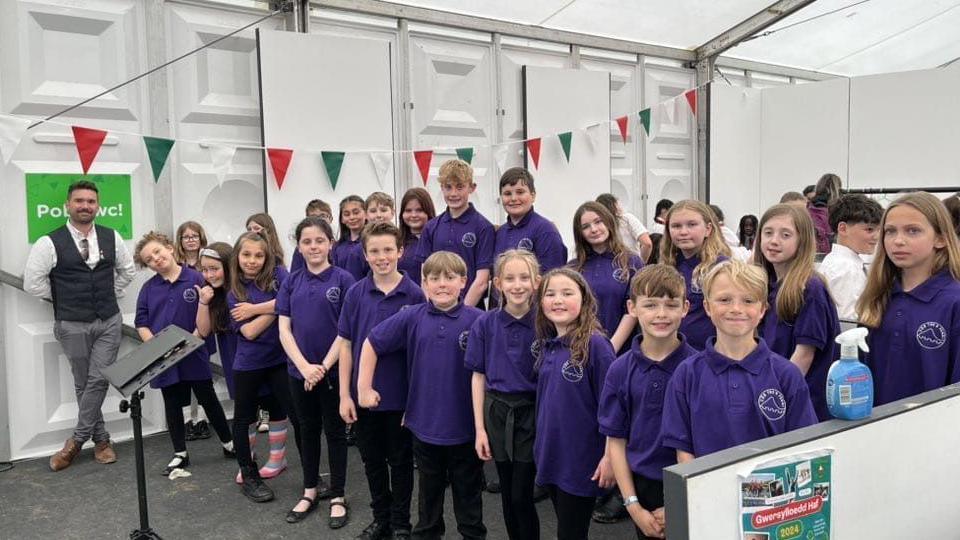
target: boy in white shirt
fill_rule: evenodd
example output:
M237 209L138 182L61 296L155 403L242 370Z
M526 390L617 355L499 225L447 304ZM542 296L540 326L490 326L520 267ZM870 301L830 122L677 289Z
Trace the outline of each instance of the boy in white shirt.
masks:
M857 194L848 194L843 196L830 208L829 219L831 228L836 234L836 242L829 253L820 264L818 270L827 279L830 291L836 303L840 320L855 322L859 319L855 306L867 283L867 268L859 255L872 255L878 241L880 223L883 211L877 202L863 195Z

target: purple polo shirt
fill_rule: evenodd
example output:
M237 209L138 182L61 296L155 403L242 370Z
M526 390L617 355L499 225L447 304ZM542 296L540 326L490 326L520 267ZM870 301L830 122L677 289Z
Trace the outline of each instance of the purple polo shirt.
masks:
M581 272L596 298L598 307L597 313L601 326L608 337L612 337L627 310L626 303L629 299L630 293L630 282L633 277L643 266L642 260L635 254L630 254L626 276L610 250L599 255L591 250Z
M294 249L291 262L290 268L290 272L292 273L305 267L305 261L298 249Z
M314 274L307 268L291 273L281 287L277 295L276 309L277 315L290 317L292 334L302 355L312 364L321 364L337 336L337 326L346 291L356 282L347 271L335 266L331 266L318 274ZM303 380L302 374L288 358L288 373L293 377ZM338 370L334 369L327 375L334 378L338 377Z
M542 347L542 359L538 371L536 433L534 445L534 456L537 469L536 483L540 485L554 485L568 493L585 497L599 496L604 492L591 477L604 453L605 437L600 432L598 421L599 400L608 369L616 356L608 339L596 332L590 339L588 361L585 367L578 368L570 364L570 350L563 337L547 340Z
M362 244L359 237L354 241L347 239L336 243L331 252L330 259L333 265L348 271L357 282L367 276L369 270L369 266L365 258Z
M683 275L686 285L686 293L690 306L688 313L681 322L680 330L687 338L688 344L698 350L703 350L708 338L715 337L716 333L715 327L703 308L704 295L700 284L693 279L694 270L701 263L699 256L694 256L688 259L684 258L683 253L678 253L676 266L678 271ZM716 262L720 262L728 258L721 255Z
M536 377L534 370L535 313L532 308L525 316L518 319L502 308L484 313L474 324L471 330L465 361L465 367L471 371L486 374L486 389L506 393L532 393L536 391Z
M398 270L405 273L416 285L421 285L421 276L422 260L418 258L419 238L412 235L405 240L403 255L398 262Z
M231 318L231 327L238 335L233 367L234 371L249 371L271 367L286 362L286 357L279 340L279 334L278 325L276 320L252 341L243 336L240 330L243 325L249 323L253 319L237 322ZM255 281L243 281L246 292L248 303L257 304L274 300L279 289L288 276L288 272L282 266L276 266L274 273L274 285L272 291L263 291L258 288ZM231 290L227 295L228 310L232 310L239 302Z
M460 255L467 264L467 285L461 293L461 299L474 281L478 270L490 269L493 264L495 233L492 224L474 208L471 202L468 208L459 218L453 218L448 210L428 222L423 231L418 247L418 260L422 263L433 253L439 251L448 251Z
M816 424L818 420L809 397L809 390L799 369L788 360L770 350L763 339L759 339L755 350L742 360L733 361L714 350L714 339L709 339L706 349L680 363L668 385L663 409L662 446L691 453L699 457L742 444Z
M428 302L405 309L376 326L367 338L379 356L389 353L405 353L408 361L409 389L404 424L419 440L435 445L450 446L473 442L475 437L471 391L472 372L464 367L464 358L471 326L483 312L476 308L460 303L449 311L441 311ZM381 356L378 360L378 372L386 359Z
M363 344L370 332L375 326L408 306L423 303L426 299L421 289L406 275L388 295L376 287L371 276L362 279L349 289L346 294L338 323L338 335L352 342L352 368L350 390L355 403L357 399L357 383L359 371L359 362ZM408 380L407 371L407 355L402 352L380 355L372 386L381 394L380 405L375 409L381 411L401 411L406 408Z
M653 361L644 355L641 349L642 336L635 337L630 351L620 356L611 366L607 374L601 396L598 418L601 433L607 436L627 440L626 457L631 470L649 479L662 481L662 468L676 464L676 450L662 446L660 438L664 397L669 380L682 361L698 352L687 344L685 338L680 334L681 343L673 352L661 361Z
M219 356L230 398L234 400L234 394L235 390L233 376L233 367L236 351L238 338L238 334L229 328L226 332L216 333L216 339Z
M895 279L888 304L879 328L871 330L868 337L869 352L864 355L864 361L872 370L875 393L875 405L885 404L960 381L960 343L955 336L960 336L960 285L947 270L942 270L909 292L904 292L900 278Z
M508 216L506 223L496 230L495 237L494 260L502 253L510 249L524 249L534 253L540 265L541 274L550 270L564 265L567 259L567 250L555 224L531 209L516 225Z
M202 286L206 283L200 273L186 266L182 266L179 277L172 282L168 281L156 274L144 283L139 293L136 307L135 326L148 328L154 335L170 325L174 325L191 333L196 329L196 318L198 307L198 292L195 286ZM151 388L162 388L184 381L198 381L211 380L212 375L209 363L209 347L200 347L174 366L166 370L150 382Z
M814 276L806 284L803 295L803 304L793 323L779 320L776 308L776 301L780 283L771 283L768 298L769 306L760 328L762 336L772 351L788 359L792 356L797 345L802 344L813 346L816 350L813 361L805 377L810 391L811 400L818 417L822 421L832 418L826 406L826 386L827 374L832 363L838 358L839 351L833 339L840 333L840 328L837 309L824 282L818 277Z

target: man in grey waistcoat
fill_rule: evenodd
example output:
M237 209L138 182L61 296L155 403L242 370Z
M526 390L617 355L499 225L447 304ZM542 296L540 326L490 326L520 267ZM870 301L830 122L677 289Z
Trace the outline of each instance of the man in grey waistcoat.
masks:
M70 466L87 440L93 440L95 460L100 463L114 463L116 458L101 410L109 386L100 370L115 362L120 343L122 319L117 299L134 277L135 270L132 258L118 232L94 223L99 210L99 190L93 182L77 180L68 189L66 207L69 218L66 224L37 240L29 254L24 273L24 290L33 295L52 300L55 314L54 333L71 365L78 407L78 420L72 436L65 442L64 447L50 458L50 469L58 471Z

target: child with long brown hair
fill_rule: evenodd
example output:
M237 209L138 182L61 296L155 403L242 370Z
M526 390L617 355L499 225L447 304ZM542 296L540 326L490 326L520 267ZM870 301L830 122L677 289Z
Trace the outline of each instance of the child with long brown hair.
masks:
M207 237L201 224L194 221L185 221L177 229L175 234L176 240L174 246L174 255L178 263L199 271L199 251L207 245Z
M278 233L277 228L271 216L265 213L257 213L248 217L245 225L247 232L252 232L261 235L267 242L275 260L274 263L277 266L285 266L284 251Z
M599 400L607 371L616 357L611 344L602 333L596 313L597 303L587 283L581 275L569 268L557 268L547 273L541 282L538 293L539 302L536 319L537 336L541 343L537 365L538 378L536 407L537 415L534 457L537 468L536 483L548 489L557 517L558 538L584 540L588 534L595 498L614 485L614 474L606 454L605 438L599 431L598 416Z
M366 221L365 203L364 199L357 195L349 195L340 201L339 208L339 237L330 254L331 261L333 265L348 271L357 280L364 278L368 270L360 237Z
M836 306L830 294L825 280L814 268L816 241L813 224L806 210L789 204L777 204L767 210L760 220L757 246L753 254L753 262L766 270L769 280L768 309L759 331L772 351L791 360L805 376L818 418L822 421L831 418L827 409L825 392L827 373L837 354L834 338L840 333L840 327Z
M398 269L418 285L421 283L421 273L422 261L418 259L417 253L421 234L428 221L436 217L435 207L428 191L420 187L415 187L410 189L403 195L400 206L399 229L401 233L401 242L403 250L403 254L398 263Z
M255 420L260 386L266 383L284 411L291 413L292 407L286 370L286 357L280 342L277 318L273 311L278 289L288 275L283 266L278 266L269 242L258 233L244 233L236 242L230 264L230 290L227 295L227 303L231 313L231 325L239 335L234 361L234 381L236 394L233 430L238 462L241 469L243 494L255 502L264 502L274 499L273 491L261 481L261 473L253 461L246 429ZM279 426L271 422L271 450L270 463L275 463L277 471L285 467L286 422ZM236 315L240 303L269 307L271 313L250 316Z
M713 337L717 333L703 306L702 281L711 268L717 263L731 257L731 251L723 239L719 224L713 212L706 204L693 200L683 200L671 206L665 217L664 235L661 241L659 262L675 267L684 276L686 283L686 296L690 303L690 308L681 325L680 331L687 339L689 345L699 350L703 350L709 337Z
M881 236L865 289L857 305L861 323L872 329L868 338L870 349L866 362L874 374L875 404L880 405L960 381L960 345L955 340L960 334L960 248L947 210L937 198L927 192L915 192L900 197L887 208L880 223Z
M616 352L624 349L636 331L637 319L627 311L630 279L644 266L639 256L625 247L618 231L618 223L615 216L604 206L598 202L590 201L583 204L576 210L573 221L573 232L576 256L569 264L585 278L597 302L597 314L602 329L608 336Z

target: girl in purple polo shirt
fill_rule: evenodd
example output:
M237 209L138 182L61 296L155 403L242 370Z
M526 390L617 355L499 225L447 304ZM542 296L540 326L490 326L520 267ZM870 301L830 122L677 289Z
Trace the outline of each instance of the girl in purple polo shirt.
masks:
M865 360L873 372L876 405L881 405L960 381L960 343L955 341L960 334L960 251L948 212L937 198L925 191L901 196L887 208L880 225L881 237L865 289L856 307L862 323L871 329L868 339L870 351Z
M203 226L194 221L186 221L177 228L176 235L176 243L174 247L175 260L180 264L199 271L199 254L200 250L207 245L207 238Z
M630 351L616 359L608 371L601 396L599 412L600 431L607 436L610 459L625 506L637 529L639 539L664 538L665 526L662 469L676 463L676 451L662 446L659 436L666 387L678 364L698 352L688 345L683 335L677 331L689 305L685 298L685 283L683 277L672 267L660 264L644 267L632 281L629 309L638 319L642 334L634 340Z
M197 271L176 262L173 245L165 235L151 231L139 240L134 251L135 262L141 267L148 267L157 274L144 283L138 296L135 323L138 333L143 341L149 341L155 334L170 325L175 325L189 332L195 331L199 296L197 287L203 283L203 278ZM222 444L225 456L233 458L233 444L228 423L212 383L208 349L202 346L186 358L151 381L151 387L161 389L169 432L174 449L174 456L162 473L166 477L175 469L185 468L190 464L186 449L186 436L182 408L189 404L191 391L195 396L212 423Z
M595 498L614 485L614 475L605 452L605 437L599 432L598 415L599 399L608 368L616 357L610 342L603 334L596 316L596 301L587 283L580 274L568 268L559 268L548 272L541 282L538 293L539 303L536 318L537 336L542 342L536 368L538 374L534 455L537 470L536 483L545 487L550 495L557 517L558 540L585 540L588 534Z
M414 281L418 286L421 282L421 268L422 264L417 255L420 236L428 221L434 218L436 214L433 202L428 191L423 188L416 187L408 190L403 196L400 207L401 212L399 225L403 253L398 265L398 269L405 273L407 277Z
M639 256L626 248L618 232L616 217L598 202L591 201L581 205L575 213L573 223L576 257L570 264L575 270L583 275L596 299L599 320L602 329L609 338L615 351L627 348L631 338L635 333L637 322L635 317L627 312L626 304L629 299L629 282L643 264Z
M512 249L502 253L496 260L494 286L503 300L500 308L483 314L471 328L465 360L466 367L472 371L473 414L476 433L475 450L483 461L495 460L501 486L501 499L506 529L511 540L539 538L539 523L533 496L536 471L533 458L533 443L535 436L536 377L533 370L535 345L533 298L540 281L538 261L531 251Z
M716 329L717 336L708 340L705 350L683 361L676 369L668 384L664 401L661 431L662 445L676 450L678 462L682 463L714 452L818 423L810 400L809 390L799 369L783 357L771 351L762 338L756 339L755 334L766 309L767 277L762 268L735 260L727 260L716 265L703 280L704 306Z
M328 459L331 475L330 528L337 529L346 525L348 518L344 492L347 462L347 449L345 425L339 414L339 400L336 364L342 339L337 336L337 324L347 289L355 283L353 277L345 270L332 266L328 260L333 234L329 224L317 217L307 217L299 223L295 232L298 248L305 261L305 267L291 274L280 288L275 306L279 317L280 340L287 355L290 392L298 421L304 493L297 505L287 513L286 520L291 523L299 522L315 509L318 498L317 482L319 473L320 433L325 430L328 447Z
M759 244L753 255L753 262L765 269L770 279L770 285L767 310L761 328L761 334L772 351L791 360L804 373L818 418L822 421L832 418L827 410L825 393L827 374L830 366L837 356L834 339L840 331L837 309L824 279L814 268L815 243L813 224L805 209L786 204L779 204L767 209L759 223Z
M360 239L360 235L366 222L365 201L359 195L349 195L340 201L339 210L339 237L336 244L333 248L330 257L333 265L348 271L353 276L355 280L359 280L366 276L368 268L366 264Z
M266 383L284 411L292 411L286 367L286 358L280 343L276 315L270 314L245 315L245 312L256 312L265 304L273 312L277 291L288 275L284 267L275 265L275 258L266 239L257 233L244 233L238 240L234 249L234 256L230 261L230 289L227 295L227 303L231 313L233 329L239 333L234 361L235 409L233 428L238 462L241 469L243 494L255 502L264 502L274 499L273 491L264 483L251 455L248 438L244 437L246 427L255 420L259 391L262 384ZM274 451L273 429L271 425L271 461L280 458ZM278 437L277 444L285 442L286 430L282 430L282 439Z
M708 338L717 334L703 307L702 281L711 268L718 262L731 257L731 251L723 239L719 224L713 211L706 204L693 200L683 200L671 206L667 213L664 232L661 240L659 262L673 266L684 276L686 283L686 296L690 304L690 308L679 329L685 336L689 345L699 350L703 350Z
M246 222L246 231L256 233L263 237L267 242L275 260L275 265L285 267L285 256L275 223L270 215L265 213L258 213L250 216Z

